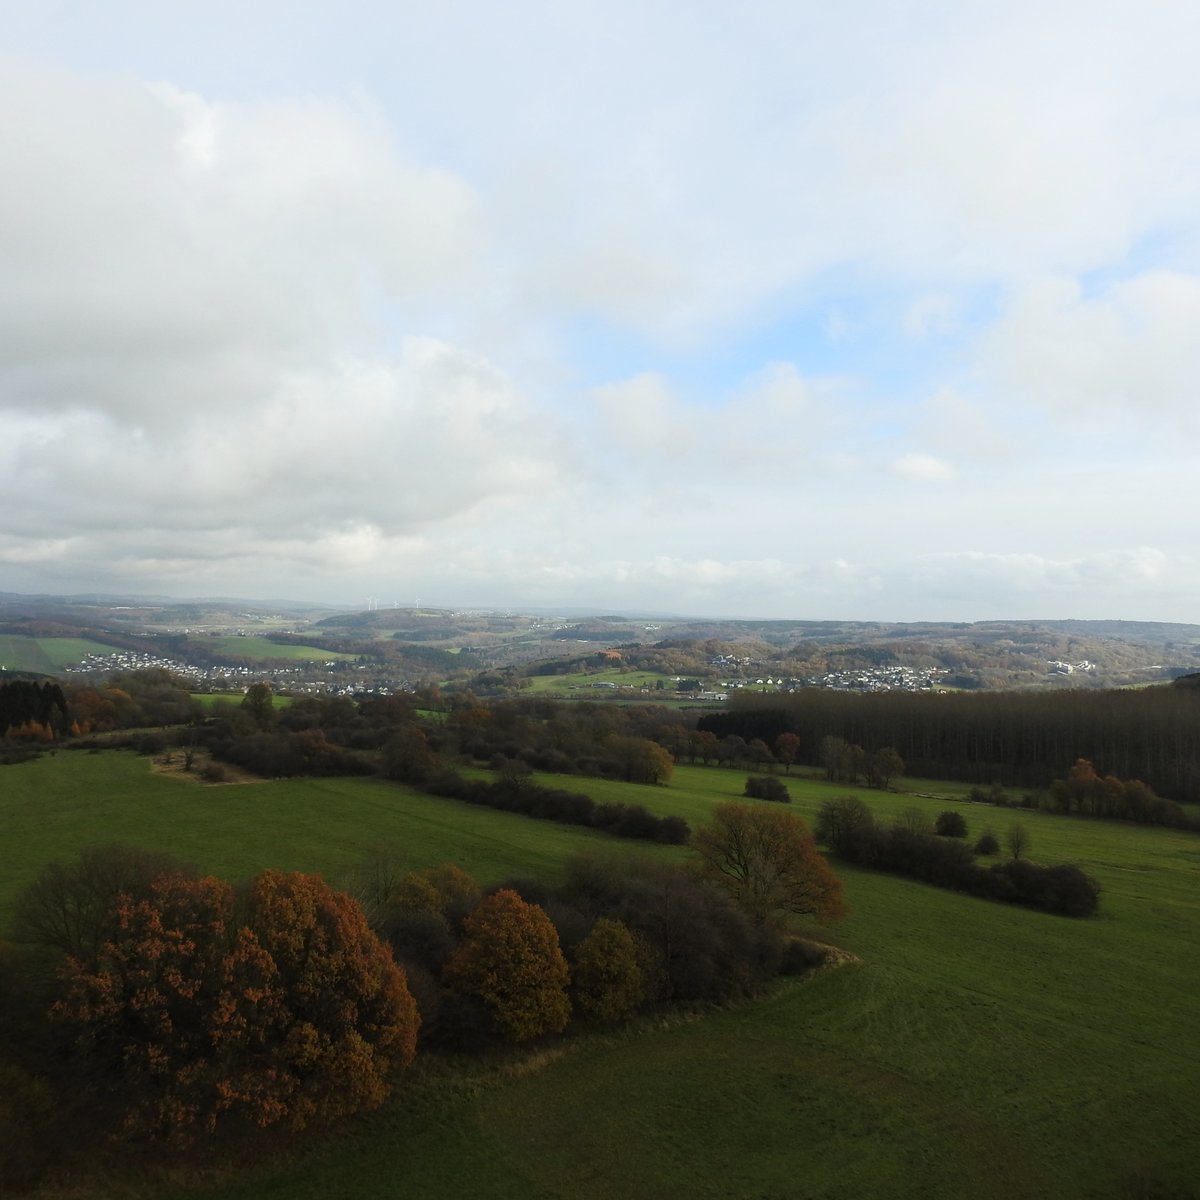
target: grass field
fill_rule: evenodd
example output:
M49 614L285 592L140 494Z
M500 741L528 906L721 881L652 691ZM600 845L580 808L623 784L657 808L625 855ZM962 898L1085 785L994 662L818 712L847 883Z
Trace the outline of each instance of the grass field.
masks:
M229 692L191 693L192 698L196 700L206 709L210 709L219 704L227 704L240 705L244 696L244 692ZM272 706L277 710L291 705L294 701L294 697L272 693Z
M275 643L264 637L253 636L223 635L197 639L197 645L210 652L258 661L274 660L281 661L354 661L358 655L330 651L318 647Z
M615 668L594 672L585 672L557 675L530 675L530 685L528 690L534 694L565 694L574 689L587 689L596 684L614 684L619 688L654 689L657 682L662 682L666 698L674 694L676 686L672 678L658 672L644 671L626 671L619 668Z
M86 639L50 637L39 638L17 635L0 635L0 667L10 670L44 673L52 673L64 667L78 664L88 653L109 654L115 651L115 647Z
M862 962L780 987L759 1001L691 1020L653 1021L616 1035L576 1038L516 1066L448 1076L422 1067L384 1110L282 1165L266 1165L240 1182L170 1193L209 1200L304 1200L309 1197L650 1198L1068 1197L1180 1197L1192 1195L1199 1165L1200 1047L1195 1036L1200 978L1200 839L1182 833L964 806L973 836L1017 818L1030 830L1035 861L1075 861L1102 880L1101 915L1079 922L957 895L908 881L841 867L851 915L828 935ZM238 876L268 865L339 873L380 842L396 845L415 867L453 858L485 880L512 874L553 874L565 855L584 847L678 856L686 852L619 843L582 831L435 799L371 780L298 781L209 788L151 775L148 761L128 754L60 754L0 771L0 836L6 859L0 899L6 899L45 862L92 840L122 839L174 849L223 875ZM740 793L745 773L684 766L667 788L635 787L572 777L543 777L600 798L621 798L700 822L716 803ZM913 806L936 814L954 799L861 792L882 816ZM811 817L822 800L847 789L793 778L794 811ZM962 795L953 785L914 785L920 790Z

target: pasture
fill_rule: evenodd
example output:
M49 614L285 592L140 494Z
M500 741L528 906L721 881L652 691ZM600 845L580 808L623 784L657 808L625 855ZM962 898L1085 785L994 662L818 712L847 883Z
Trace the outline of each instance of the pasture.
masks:
M260 662L269 661L310 662L355 661L358 655L332 651L312 646L276 643L265 637L252 635L219 635L195 640L196 647L211 653Z
M778 986L760 1000L696 1017L646 1021L625 1031L579 1037L510 1059L453 1070L420 1065L381 1112L237 1181L174 1190L177 1200L303 1200L308 1197L744 1197L1115 1198L1192 1196L1200 1158L1195 1136L1200 1100L1200 1049L1195 1038L1200 966L1200 838L1176 832L969 806L955 785L909 785L942 795L860 793L880 816L961 805L973 837L1019 819L1030 832L1035 862L1074 861L1103 882L1101 915L1080 922L961 896L909 881L840 866L851 915L822 935L858 957L859 963ZM487 882L515 874L553 876L566 856L584 849L686 858L686 851L614 841L592 833L438 799L375 780L315 780L209 787L151 774L149 761L127 753L60 754L0 770L0 845L4 845L3 903L49 859L66 858L88 841L125 840L169 849L219 874L237 878L264 866L323 871L334 881L373 847L391 845L415 868L452 858ZM545 782L702 821L715 804L740 794L746 773L682 766L667 788L642 787L573 777L539 776ZM792 777L793 811L811 819L822 800L853 789ZM161 1180L152 1188L106 1191L106 1196L167 1195Z
M63 637L33 637L21 635L0 635L0 669L50 674L79 663L88 654L110 654L116 652L116 647L88 639Z
M206 709L212 709L220 705L229 705L238 706L242 703L245 693L241 690L228 692L194 692L189 694ZM286 707L294 703L294 696L272 693L272 707L278 710Z
M668 698L675 693L676 685L672 677L658 672L617 668L610 668L601 671L529 676L529 692L534 694L563 695L582 692L586 694L594 689L598 693L610 690L607 686L602 687L596 685L614 685L620 689L656 689L656 684L662 683L663 687L656 693L659 699Z

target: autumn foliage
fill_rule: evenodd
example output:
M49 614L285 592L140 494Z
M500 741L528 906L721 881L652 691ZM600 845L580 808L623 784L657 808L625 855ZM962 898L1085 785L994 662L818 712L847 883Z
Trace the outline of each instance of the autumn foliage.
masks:
M499 1033L512 1042L523 1041L543 1033L563 1031L571 1017L567 989L569 973L554 925L540 906L523 901L515 891L503 889L485 898L463 922L463 940L446 964L446 978L453 987L484 1002Z
M716 806L711 824L696 831L691 842L700 859L701 873L724 888L760 925L776 914L793 913L828 921L844 916L842 885L818 850L804 822L790 813L774 808L730 802Z
M572 994L575 1003L583 1015L598 1022L615 1022L632 1016L645 997L645 979L636 940L627 926L618 920L599 918L591 931L576 947L572 975Z
M70 1032L97 1088L118 1092L123 1108L122 1133L185 1136L199 1129L212 1130L225 1114L237 1114L263 1127L281 1121L295 1128L381 1103L389 1074L414 1057L418 1017L402 971L370 930L357 903L314 876L265 871L253 881L239 917L232 887L214 878L191 879L177 872L159 877L144 898L119 895L105 940L91 960L70 957L62 971L64 991L51 1013Z

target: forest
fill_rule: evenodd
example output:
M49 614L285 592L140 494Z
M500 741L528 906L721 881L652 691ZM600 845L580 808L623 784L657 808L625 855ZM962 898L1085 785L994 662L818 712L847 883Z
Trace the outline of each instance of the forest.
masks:
M731 734L772 743L784 731L800 738L799 761L819 763L821 740L829 735L863 747L893 746L913 775L1033 789L1046 788L1079 758L1089 759L1099 773L1143 780L1159 794L1183 802L1200 802L1200 676L1186 676L1167 686L1096 691L976 693L895 693L859 695L814 688L785 696L734 695L726 711L701 716L698 729L723 737Z

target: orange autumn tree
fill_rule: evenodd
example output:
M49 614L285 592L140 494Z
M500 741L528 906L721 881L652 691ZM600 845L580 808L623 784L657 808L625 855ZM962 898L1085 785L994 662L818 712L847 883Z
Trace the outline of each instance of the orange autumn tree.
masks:
M95 1086L126 1098L123 1127L125 1133L175 1131L201 1123L212 1127L220 1107L214 1094L214 1075L220 1072L208 1030L214 999L221 990L222 960L233 907L232 888L215 878L189 879L175 872L156 879L142 899L123 892L117 896L105 937L89 961L71 956L62 971L65 990L51 1014L71 1030Z
M501 1036L517 1043L543 1033L563 1031L570 1019L570 1004L566 990L570 974L553 924L540 906L525 902L515 891L503 889L484 899L463 921L463 940L448 961L445 974L450 986L484 1001Z
M162 875L141 899L119 895L103 943L89 961L70 957L62 971L65 989L51 1013L71 1032L97 1089L115 1094L123 1106L121 1133L186 1137L198 1129L211 1131L225 1113L239 1113L262 1127L283 1120L298 1129L313 1119L337 1117L382 1101L389 1072L412 1061L419 1019L403 973L367 927L358 905L314 876L265 872L250 885L244 920L235 920L234 891L223 881Z
M253 881L247 901L248 926L275 964L281 1003L288 1017L271 1060L271 1068L281 1078L289 1123L298 1129L313 1119L333 1119L363 1108L377 1107L386 1096L388 1075L410 1063L415 1053L419 1016L404 973L368 925L361 906L348 895L332 890L319 876L265 871Z

